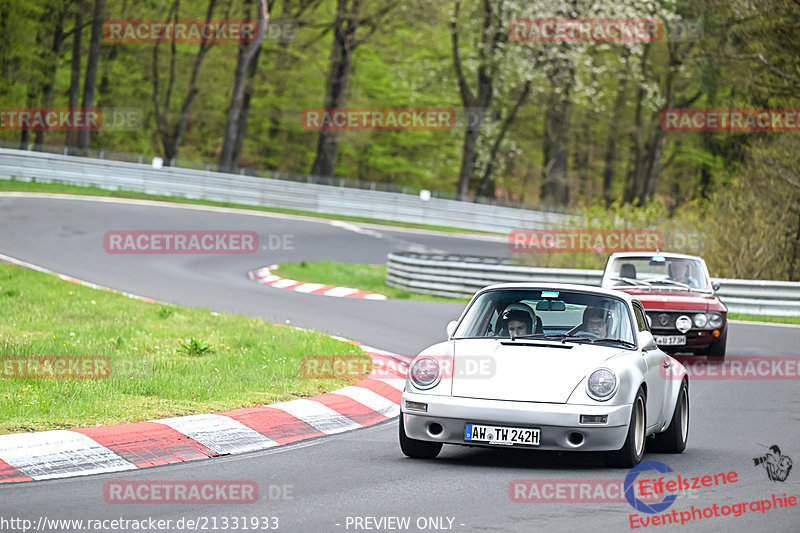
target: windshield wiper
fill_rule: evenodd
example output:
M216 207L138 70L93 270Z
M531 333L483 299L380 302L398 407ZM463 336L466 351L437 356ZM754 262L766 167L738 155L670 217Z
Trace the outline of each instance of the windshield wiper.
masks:
M574 341L578 340L579 341L591 341L591 338L584 335L578 334L578 335L566 333L565 334L555 335L554 336L559 338L563 344L568 340Z
M669 279L656 279L652 280L648 280L648 284L658 284L662 283L667 284L679 286L687 289L691 289L690 285L684 283Z
M609 279L613 281L619 281L626 282L632 285L639 286L645 285L646 286L647 284L639 280L635 280L630 278L620 277L610 277Z
M548 340L559 340L563 343L569 340L577 340L588 341L592 340L584 335L560 334L546 334L538 333L536 334L528 334L517 336L512 336L511 339L512 341L516 339L523 339L538 338Z
M514 341L516 339L521 339L542 338L546 338L547 336L546 334L540 333L535 333L531 334L527 334L515 336L514 335L510 335L510 340Z
M592 343L605 342L612 342L619 343L632 348L636 348L635 343L626 340L614 338L600 338L591 340Z

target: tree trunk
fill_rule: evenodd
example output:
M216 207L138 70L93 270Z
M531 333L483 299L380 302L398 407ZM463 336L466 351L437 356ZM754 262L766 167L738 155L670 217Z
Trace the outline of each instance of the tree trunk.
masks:
M260 54L260 49L256 52L256 56L251 64L251 68L248 72L243 99L235 145L234 148L232 160L237 163L241 154L244 139L246 134L248 117L252 97L254 90L254 80L257 69L258 61Z
M243 115L246 85L252 86L252 79L257 67L257 62L269 19L269 7L266 0L258 0L258 33L256 39L250 43L241 43L237 60L233 92L227 115L227 122L218 167L219 172L230 172L238 161L238 152L241 146L241 138L246 130L246 116Z
M612 121L610 125L604 160L603 183L603 198L606 206L609 207L613 200L612 193L612 188L614 172L614 165L616 158L616 142L619 130L620 117L624 108L626 98L625 83L620 83L618 90L613 113Z
M104 16L105 0L95 0L88 59L85 75L82 105L84 110L94 107L96 85ZM81 129L78 133L78 151L80 155L87 155L89 146L90 136L90 131L87 129Z
M83 21L83 2L78 0L75 5L75 18L73 32L70 85L68 100L68 107L72 110L77 109L80 95L81 48L81 41ZM69 154L75 154L77 146L77 131L68 131L66 135L66 143Z
M470 180L474 170L475 162L475 148L479 134L478 130L468 129L465 133L462 154L461 168L459 178L457 193L457 199L464 201L468 199Z
M352 58L355 46L355 34L359 24L359 14L362 0L338 0L329 73L326 83L325 108L335 108L344 106L346 102L346 96L351 68ZM333 175L338 152L339 131L321 131L318 140L315 160L311 169L311 175L329 176Z
M542 200L548 203L567 204L569 200L568 175L568 143L570 103L568 90L561 94L552 93L549 97L545 112L544 129L544 164L542 182Z
M476 108L484 111L489 109L493 99L494 91L493 79L489 74L491 69L488 64L489 59L497 47L498 39L498 27L493 25L491 1L483 0L482 4L483 10L482 40L481 45L481 62L477 70L477 96L472 94L463 71L459 50L459 38L457 28L457 22L460 10L460 1L456 1L450 27L453 61L462 104L465 109ZM465 133L461 165L457 187L457 199L466 200L468 196L471 182L476 170L476 146L479 135L479 129L472 130L468 126Z
M188 125L189 116L195 99L199 91L198 84L199 72L206 54L213 44L205 40L202 40L193 65L189 83L189 87L180 112L178 121L171 129L168 121L172 89L175 83L175 61L177 52L174 42L171 49L170 68L170 74L163 107L160 103L158 64L158 43L154 44L153 61L153 96L157 131L161 142L164 155L165 165L169 166L173 165L179 148ZM205 21L211 20L216 4L216 0L209 0ZM178 19L178 6L176 0L170 9L170 16Z
M53 31L53 39L51 48L52 58L48 66L45 83L42 90L41 101L41 105L48 108L53 106L54 96L54 91L59 61L65 39L64 30L64 19L66 6L63 4L59 4L55 13L55 19ZM34 142L34 150L41 151L44 141L45 131L41 130L36 132Z
M497 158L500 147L511 125L515 119L519 110L529 94L531 87L531 82L527 80L514 106L507 116L502 125L499 133L491 149L488 161L478 188L476 192L476 196L481 196L490 198L494 198L496 193L495 181L492 177L494 169L494 164Z

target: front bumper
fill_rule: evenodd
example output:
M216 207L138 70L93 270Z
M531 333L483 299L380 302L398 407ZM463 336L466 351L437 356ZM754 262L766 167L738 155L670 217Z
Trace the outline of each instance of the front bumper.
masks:
M705 349L718 340L718 337L714 337L711 330L704 330L692 329L683 334L676 329L665 329L651 328L653 336L686 336L686 343L683 345L669 345L659 346L660 349L668 353L673 352L688 352ZM719 330L724 333L725 329L724 327Z
M465 423L503 426L540 428L540 447L517 446L531 449L573 451L607 451L618 450L624 445L631 416L632 405L580 405L506 401L428 395L405 391L402 396L401 408L406 434L409 438L432 442L500 448L507 447L482 443L476 443L464 440ZM608 415L607 424L580 424L580 417L582 415ZM428 412L407 411L406 400L428 404ZM570 442L569 435L576 432L582 436L581 443Z

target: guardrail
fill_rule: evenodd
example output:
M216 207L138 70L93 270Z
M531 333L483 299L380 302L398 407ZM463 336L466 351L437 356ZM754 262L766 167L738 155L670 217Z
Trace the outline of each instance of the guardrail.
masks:
M115 190L122 189L131 191L270 207L290 208L312 212L365 217L385 220L504 233L523 227L528 229L566 227L572 216L561 213L521 209L438 198L423 199L419 196L399 193L349 188L335 185L336 179L330 177L330 184L313 183L310 175L307 183L277 179L280 173L269 173L270 177L258 177L173 167L155 168L151 165L48 153L0 148L0 179L17 179L25 181L52 182Z
M564 269L515 266L510 261L489 257L450 255L422 254L407 252L398 252L388 254L386 281L388 285L414 292L450 297L470 297L481 288L494 283L517 282L544 282L581 284L598 286L601 282L602 270ZM717 294L728 307L729 312L771 316L800 316L800 282L764 281L712 278L722 285Z

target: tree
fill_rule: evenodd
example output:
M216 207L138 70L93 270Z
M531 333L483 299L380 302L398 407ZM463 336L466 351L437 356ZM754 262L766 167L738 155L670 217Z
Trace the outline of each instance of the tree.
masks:
M338 108L346 105L349 79L351 74L353 57L356 48L367 40L372 33L382 26L393 9L398 5L400 1L387 1L373 13L362 16L362 0L337 0L337 10L333 28L333 41L328 75L326 81L326 91L324 101L324 108ZM311 169L312 175L333 176L338 152L339 132L323 130L319 135L315 159ZM356 40L356 32L360 26L367 26L368 31L364 38Z
M214 45L203 36L193 62L187 91L177 120L174 124L170 126L170 107L173 89L176 82L176 60L177 53L176 42L171 43L169 77L162 105L159 69L159 42L154 43L152 65L153 91L152 95L157 127L157 133L162 145L164 158L167 165L171 165L176 157L186 131L191 110L199 91L198 82L201 66L209 50ZM179 20L179 0L173 0L166 18L175 21ZM217 0L209 0L205 18L206 24L211 20L215 9Z
M461 45L459 30L461 0L456 0L450 26L453 61L460 98L466 115L476 112L486 116L503 117L500 128L493 128L491 122L482 120L474 127L465 127L460 170L457 188L457 199L467 199L473 178L480 178L477 194L494 197L494 185L492 174L496 167L496 159L503 141L521 106L531 92L531 77L511 75L513 60L520 57L516 54L511 55L511 61L503 60L508 51L509 31L508 26L512 14L519 11L519 5L514 2L482 0L476 10L480 13L468 16L463 28L478 37L478 42ZM504 113L499 109L497 90L498 80L508 79L508 87L518 88L518 95L514 98L509 110ZM481 144L486 147L482 165L478 148ZM474 87L470 87L469 78L475 77Z
M95 0L90 39L88 60L85 75L82 105L84 110L94 107L96 85L99 59L104 17L105 0ZM78 133L78 153L81 155L87 155L89 146L90 132L88 129L81 129Z
M257 36L251 43L240 43L231 101L227 114L227 120L218 168L219 172L230 172L237 161L241 148L241 143L246 130L247 110L245 103L248 91L252 96L252 81L255 73L262 44L269 19L269 8L267 0L258 0L257 7Z

